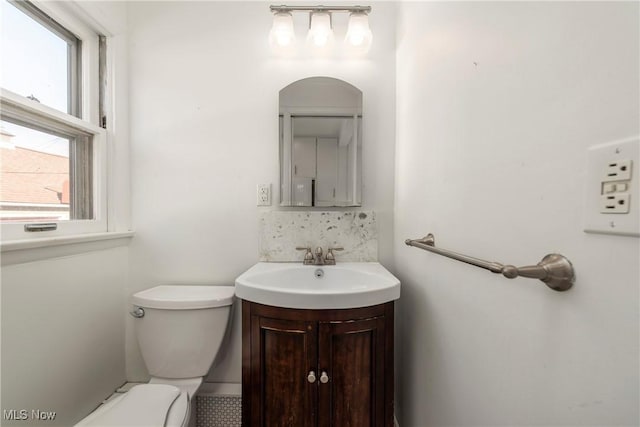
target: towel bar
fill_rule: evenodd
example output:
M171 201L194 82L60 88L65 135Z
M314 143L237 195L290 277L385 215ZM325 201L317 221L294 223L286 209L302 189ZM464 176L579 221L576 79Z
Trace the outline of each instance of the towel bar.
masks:
M512 265L504 265L500 263L487 261L461 254L441 248L435 247L435 238L430 232L427 236L421 239L408 239L404 241L406 245L412 246L469 264L488 270L494 273L500 273L505 277L510 279L518 277L535 278L541 280L550 288L557 291L565 291L571 288L575 279L575 273L571 263L565 256L558 254L548 254L536 265L532 266L516 267Z

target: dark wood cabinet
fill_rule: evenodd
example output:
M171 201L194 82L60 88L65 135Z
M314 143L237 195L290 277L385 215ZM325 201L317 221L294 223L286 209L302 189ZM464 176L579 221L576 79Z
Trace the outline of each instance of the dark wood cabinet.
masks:
M250 427L393 427L393 302L370 307L339 310L316 310L280 308L243 301L243 343L242 426Z

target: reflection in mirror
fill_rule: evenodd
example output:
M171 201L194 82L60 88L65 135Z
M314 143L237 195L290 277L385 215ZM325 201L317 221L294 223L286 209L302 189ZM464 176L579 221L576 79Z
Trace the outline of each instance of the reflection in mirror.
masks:
M361 174L362 128L362 92L353 86L341 80L324 77L314 77L295 82L280 91L280 140L281 206L327 207L334 206L361 206L360 178Z

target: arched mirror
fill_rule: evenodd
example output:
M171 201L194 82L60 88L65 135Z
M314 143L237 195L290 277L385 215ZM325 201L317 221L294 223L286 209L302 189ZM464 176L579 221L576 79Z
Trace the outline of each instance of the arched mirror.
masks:
M281 206L325 207L345 206L361 206L362 114L362 92L351 84L338 79L326 77L312 77L294 82L281 90L279 96L280 172L281 176L280 199Z

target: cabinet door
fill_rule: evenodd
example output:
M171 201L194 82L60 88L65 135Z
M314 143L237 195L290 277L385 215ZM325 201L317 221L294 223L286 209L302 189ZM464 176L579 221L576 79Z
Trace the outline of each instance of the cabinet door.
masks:
M316 183L315 189L316 193L316 206L335 206L338 172L338 140L335 138L317 138L317 160Z
M321 376L324 371L328 377L328 382L319 384L318 409L318 427L381 427L385 425L385 325L384 316L369 319L334 322L319 322L319 371Z
M293 177L300 178L316 178L316 137L295 137L293 140L293 160Z
M258 316L251 316L251 422L250 427L308 427L315 426L317 394L317 381L311 384L307 378L310 371L317 371L317 322L274 319Z

